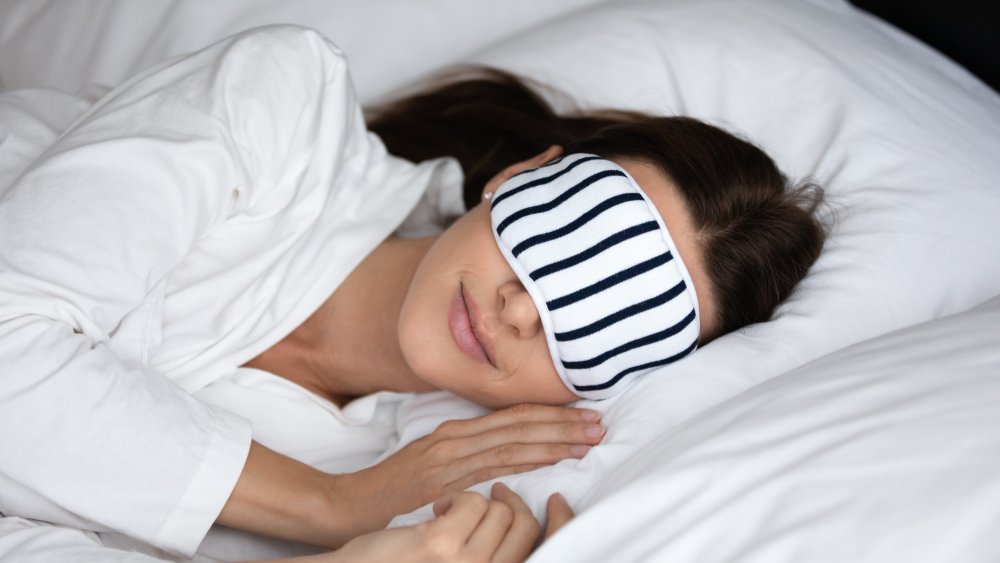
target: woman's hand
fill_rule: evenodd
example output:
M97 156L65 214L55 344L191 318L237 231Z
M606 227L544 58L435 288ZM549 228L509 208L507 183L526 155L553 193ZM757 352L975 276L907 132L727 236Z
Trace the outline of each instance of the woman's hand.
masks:
M334 553L293 561L335 562L346 561L362 563L367 562L396 561L410 563L441 562L473 562L516 563L524 561L535 547L541 533L541 527L521 498L501 483L496 483L491 490L491 501L476 493L464 492L452 493L435 502L434 509L438 519L415 526L379 531L356 538ZM548 524L545 535L546 539L574 515L562 496L557 494L550 497L547 507Z
M450 492L460 491L476 483L553 464L565 458L582 458L592 446L600 442L604 435L597 412L573 408L535 405L520 405L472 419L445 422L430 435L415 441L377 465L353 474L337 476L333 498L357 507L354 533L358 535L385 527L393 516L409 512Z
M393 516L409 512L450 492L460 491L479 482L552 464L563 459L583 457L592 445L600 442L604 435L597 412L573 408L533 405L521 405L470 420L445 422L429 435L408 445L376 466L352 474L338 475L327 474L256 443L252 443L244 470L216 522L232 527L289 540L335 548L360 535L384 528Z

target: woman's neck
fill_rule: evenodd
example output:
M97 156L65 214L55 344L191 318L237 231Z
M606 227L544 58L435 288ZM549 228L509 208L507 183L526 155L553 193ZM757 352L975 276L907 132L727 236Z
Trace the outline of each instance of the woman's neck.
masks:
M427 391L433 389L414 375L403 357L398 341L397 328L400 311L415 270L433 242L433 238L409 239L390 237L373 250L348 276L319 309L290 334L246 365L275 373L339 404L344 404L355 397L381 390L410 391Z

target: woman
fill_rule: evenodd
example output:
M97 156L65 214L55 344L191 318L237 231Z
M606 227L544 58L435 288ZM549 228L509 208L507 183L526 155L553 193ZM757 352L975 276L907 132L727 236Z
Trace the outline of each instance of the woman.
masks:
M315 32L277 26L241 34L133 79L100 101L5 190L0 208L0 365L5 365L0 396L0 425L19 429L0 443L1 512L85 529L113 530L172 552L191 555L212 523L332 548L385 525L391 517L481 481L583 455L604 435L596 412L559 406L579 397L618 391L639 372L681 356L720 334L767 317L805 273L821 247L822 232L770 159L754 146L695 120L627 114L561 119L529 94L530 111L504 99L491 118L477 106L478 88L529 91L505 80L460 82L386 110L371 124L391 149L419 165L386 155L379 140L366 133L340 53ZM675 278L691 321L663 340L674 354L609 372L603 357L628 358L619 344L586 361L567 357L565 316L548 303L549 281L533 283L524 236L507 233L514 193L524 178L553 176L583 160L633 204L641 224L655 224L656 271ZM241 365L265 369L340 405L376 390L448 390L490 407L516 406L477 419L447 423L372 468L349 474L329 475L253 442L247 421L194 399L189 395ZM487 198L438 237L390 237L434 185L446 183L448 161L426 159L455 153L466 172L466 202ZM576 186L545 180L545 187L568 193ZM501 491L497 502L510 506L517 502ZM577 321L590 313L570 306Z

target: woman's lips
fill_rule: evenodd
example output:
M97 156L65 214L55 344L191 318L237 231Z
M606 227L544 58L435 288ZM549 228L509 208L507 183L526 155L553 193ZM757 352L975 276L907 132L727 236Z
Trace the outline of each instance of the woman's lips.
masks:
M473 359L485 364L495 365L475 330L473 316L476 312L473 302L471 308L464 291L464 287L461 283L450 305L448 317L450 330L454 340L462 352Z

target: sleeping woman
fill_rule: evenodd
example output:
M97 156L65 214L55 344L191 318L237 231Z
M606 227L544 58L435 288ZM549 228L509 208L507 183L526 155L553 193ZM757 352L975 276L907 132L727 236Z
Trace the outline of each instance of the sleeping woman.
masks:
M561 117L519 80L497 72L461 77L373 112L366 129L340 52L314 31L274 26L244 33L146 72L104 97L15 178L4 179L0 201L0 427L7 429L0 440L0 513L87 530L116 531L172 553L191 556L213 523L339 550L318 560L383 558L442 546L487 560L522 560L537 540L538 525L517 496L499 484L491 500L460 490L479 482L581 456L604 437L598 412L565 406L581 398L603 400L731 330L767 319L809 269L822 247L823 232L813 215L817 192L793 188L761 149L716 127L688 118L616 112ZM255 367L291 381L337 406L381 390L412 392L445 390L497 411L477 419L449 422L372 467L349 474L327 474L255 442L248 421L195 399L192 394L240 366ZM410 238L393 234L447 183L456 162L463 170L466 211L440 234ZM396 516L438 499L438 519L427 526L376 532ZM569 507L557 496L550 500L550 519L565 522Z

